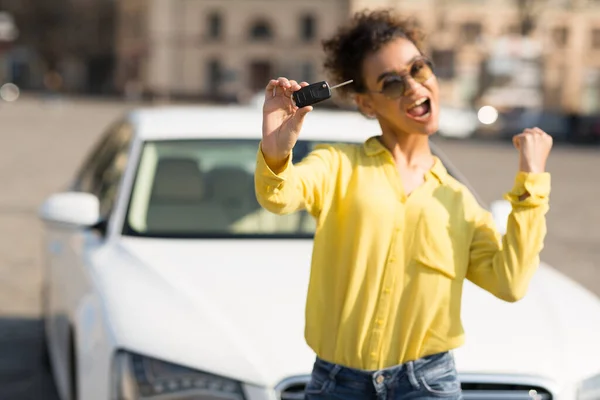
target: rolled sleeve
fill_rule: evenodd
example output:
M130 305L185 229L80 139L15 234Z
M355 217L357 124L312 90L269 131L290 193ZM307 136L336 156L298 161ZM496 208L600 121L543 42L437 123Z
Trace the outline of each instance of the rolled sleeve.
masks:
M551 178L550 173L529 173L521 171L517 173L512 190L503 197L515 206L533 207L548 204L551 187ZM529 197L520 201L520 197L528 193Z

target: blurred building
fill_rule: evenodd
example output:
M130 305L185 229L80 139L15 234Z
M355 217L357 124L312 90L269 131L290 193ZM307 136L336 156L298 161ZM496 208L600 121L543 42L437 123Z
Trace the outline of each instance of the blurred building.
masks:
M21 86L30 82L36 74L34 70L36 65L38 64L37 53L34 48L35 38L35 33L30 30L24 29L25 26L31 26L33 21L33 14L31 10L31 5L28 0L0 0L0 84L7 82L14 82Z
M599 113L600 107L600 1L596 0L353 0L353 10L392 6L417 19L428 34L428 50L437 65L437 73L441 82L443 98L456 106L478 106L489 104L502 108L539 107L570 113Z
M257 92L261 92L271 78L283 75L300 80L312 81L323 78L320 72L322 62L321 39L332 34L336 28L350 14L349 0L306 0L301 2L294 0L118 0L119 12L117 34L117 47L118 61L117 80L119 89L132 94L144 93L159 96L200 99L239 100L245 101Z
M3 54L7 72L5 79L9 79L24 89L47 89L47 81L52 81L53 89L63 92L97 94L114 93L113 76L114 64L115 0L0 0L0 11L6 11L14 18L20 35Z
M444 99L456 106L478 106L489 104L502 108L538 107L560 111L584 113L600 112L600 0L309 0L301 2L289 0L121 0L117 3L115 84L117 90L134 96L144 94L156 96L230 100L245 99L263 88L269 78L284 75L308 81L322 78L321 64L322 60L321 39L328 36L354 11L366 8L395 7L418 20L428 34L428 51L435 61Z
M46 89L49 81L62 92L93 94L125 94L130 97L145 95L178 98L221 100L244 100L263 89L269 79L282 75L309 81L323 79L321 39L329 36L354 11L366 8L395 7L416 19L428 33L427 50L435 61L444 99L456 107L490 104L500 108L538 107L569 113L600 113L600 0L303 0L31 0L0 0L0 12L7 10L19 29L19 37L12 43L0 43L0 80L12 80L24 89Z

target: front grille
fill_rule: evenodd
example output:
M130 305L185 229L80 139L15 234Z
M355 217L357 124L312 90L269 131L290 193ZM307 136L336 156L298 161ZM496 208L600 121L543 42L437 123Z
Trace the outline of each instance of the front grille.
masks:
M550 391L538 384L526 384L521 376L516 379L504 378L494 375L492 380L479 376L475 379L470 379L465 377L461 377L461 384L463 391L463 396L465 400L554 400ZM302 377L295 377L287 379L280 383L276 388L279 400L303 400L305 387L310 379L309 375Z
M552 396L550 392L542 387L519 384L499 383L479 383L461 382L464 400L548 400L552 400Z

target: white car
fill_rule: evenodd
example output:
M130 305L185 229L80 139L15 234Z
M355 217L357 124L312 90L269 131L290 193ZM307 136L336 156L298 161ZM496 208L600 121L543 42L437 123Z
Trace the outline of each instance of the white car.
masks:
M279 217L261 209L255 199L253 175L261 128L261 112L248 106L154 108L135 110L110 126L66 190L49 197L39 209L44 225L43 257L45 264L44 296L46 336L54 379L62 399L281 400L302 399L315 357L304 341L304 311L315 222L305 212ZM466 281L462 313L468 343L455 352L466 399L533 399L574 400L581 381L600 371L600 301L585 289L543 263L522 302L505 303ZM294 155L298 161L319 142L359 142L379 132L378 124L353 112L314 111L308 116ZM506 222L506 203L498 202L494 208L500 230ZM465 180L434 145L434 150L457 179ZM589 396L600 381L598 377L584 386Z
M480 124L476 111L468 108L457 108L443 105L440 107L439 126L438 134L444 137L459 139L466 139L473 136Z

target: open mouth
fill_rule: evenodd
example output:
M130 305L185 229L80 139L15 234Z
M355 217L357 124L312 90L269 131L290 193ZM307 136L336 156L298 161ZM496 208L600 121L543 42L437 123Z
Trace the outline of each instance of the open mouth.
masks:
M407 112L408 116L414 119L419 120L426 120L431 114L431 105L429 97L423 97L412 104L408 107Z

